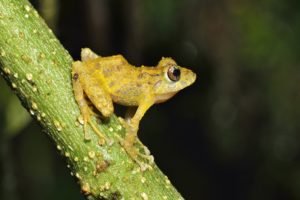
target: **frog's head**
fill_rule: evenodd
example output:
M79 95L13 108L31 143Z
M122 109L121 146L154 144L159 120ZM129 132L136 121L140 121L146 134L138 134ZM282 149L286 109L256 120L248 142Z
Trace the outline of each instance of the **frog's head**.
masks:
M190 85L196 80L196 74L190 70L189 69L178 66L176 62L171 58L162 58L159 63L157 67L161 69L162 73L161 79L155 83L154 88L154 89L156 96L156 103L164 102L176 94L177 92Z

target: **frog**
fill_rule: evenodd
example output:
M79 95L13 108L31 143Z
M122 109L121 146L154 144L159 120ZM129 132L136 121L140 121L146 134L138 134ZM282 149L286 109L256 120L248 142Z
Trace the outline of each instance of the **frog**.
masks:
M88 138L87 133L88 124L100 138L103 144L107 143L107 138L96 126L91 119L94 113L92 107L99 111L104 118L108 118L114 114L114 103L128 107L125 117L120 119L126 130L125 136L121 138L121 144L129 156L135 161L140 164L142 158L150 158L140 152L135 146L140 122L147 110L155 104L164 102L171 98L181 90L189 86L195 82L196 78L196 74L191 70L180 66L170 57L162 57L156 66L141 66L137 67L131 64L121 55L105 56L103 57L98 55L88 48L81 49L81 61L76 61L72 63L72 82L75 99L79 107L83 123L83 127L86 139Z

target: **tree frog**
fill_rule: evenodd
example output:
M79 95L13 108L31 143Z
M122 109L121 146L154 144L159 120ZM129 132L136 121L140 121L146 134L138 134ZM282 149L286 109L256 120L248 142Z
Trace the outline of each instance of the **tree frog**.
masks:
M163 102L174 96L177 92L190 85L195 81L197 75L190 70L179 66L172 58L162 58L156 67L145 67L147 66L136 67L128 63L126 59L121 55L117 55L106 57L99 56L88 48L84 48L81 52L81 61L77 61L72 64L72 76L73 88L76 101L80 109L84 127L85 137L88 123L96 133L105 141L105 137L101 132L91 121L91 117L93 113L90 104L91 104L105 117L111 116L114 112L113 102L131 108L138 107L134 113L130 108L122 122L125 123L126 131L125 137L121 142L123 147L133 160L138 162L140 154L134 146L136 139L140 121L146 112L152 105Z

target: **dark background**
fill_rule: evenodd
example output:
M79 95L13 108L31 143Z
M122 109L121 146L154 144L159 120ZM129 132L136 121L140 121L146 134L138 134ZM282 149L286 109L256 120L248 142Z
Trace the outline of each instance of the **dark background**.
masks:
M300 11L300 0L248 0L242 1L230 0L65 0L31 0L33 4L44 18L64 46L75 59L79 59L80 48L89 47L102 56L121 54L133 65L156 65L162 56L172 56L181 66L186 66L198 74L195 83L164 104L154 106L147 112L140 125L139 136L152 152L158 165L186 199L233 200L279 200L300 199L300 147L299 143L300 119L300 92L299 88L300 76ZM0 80L0 182L0 199L12 200L65 199L83 199L78 186L70 175L65 162L58 154L53 143L35 122L31 120L1 78Z

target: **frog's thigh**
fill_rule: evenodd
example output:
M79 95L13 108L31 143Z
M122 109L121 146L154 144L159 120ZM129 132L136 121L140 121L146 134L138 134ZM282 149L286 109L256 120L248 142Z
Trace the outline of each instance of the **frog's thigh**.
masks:
M100 83L93 77L85 73L81 73L83 74L79 74L80 81L82 86L85 93L96 108L101 112L104 117L109 117L114 111L112 100L109 94L102 88Z

